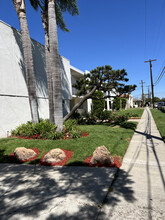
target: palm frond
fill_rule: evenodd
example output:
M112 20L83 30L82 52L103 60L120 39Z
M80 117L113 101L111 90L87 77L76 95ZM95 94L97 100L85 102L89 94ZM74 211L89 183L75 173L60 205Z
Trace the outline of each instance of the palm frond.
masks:
M74 15L78 15L79 13L78 7L77 4L77 0L56 0L56 4L58 4L62 12L67 12L73 16Z
M30 0L30 3L32 7L36 10L38 10L39 5L38 2L40 1L36 0Z
M55 4L56 19L57 25L60 29L64 31L68 32L70 31L66 28L66 24L64 20L62 12L58 4Z

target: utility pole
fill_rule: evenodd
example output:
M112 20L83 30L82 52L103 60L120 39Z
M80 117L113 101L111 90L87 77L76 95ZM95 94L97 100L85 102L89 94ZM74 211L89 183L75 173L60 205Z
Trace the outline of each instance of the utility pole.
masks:
M150 86L146 86L148 87L148 100L149 104L151 102L150 98L151 100L150 95Z
M144 95L143 84L146 83L142 81L144 80L141 80L141 84L140 82L142 89L142 107L144 107Z
M152 97L152 103L154 109L154 88L152 74L152 63L153 61L157 61L157 59L151 60L151 59L148 61L144 61L145 63L149 62L150 64L150 71L151 83Z

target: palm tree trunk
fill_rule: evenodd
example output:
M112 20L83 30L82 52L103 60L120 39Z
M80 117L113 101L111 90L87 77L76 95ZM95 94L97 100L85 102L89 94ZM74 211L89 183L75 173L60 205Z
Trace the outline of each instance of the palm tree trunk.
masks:
M21 2L18 0L13 0L14 5L19 18L20 26L21 30L22 42L24 58L25 65L26 71L26 79L28 91L30 107L32 120L33 122L34 123L39 121L38 107L36 93L36 89L35 78L33 61L32 50L31 41L30 37L29 32L26 15L25 6L24 0L21 1Z
M48 87L48 91L49 107L49 118L50 122L54 123L55 122L54 119L54 112L53 95L53 88L52 77L51 70L50 55L49 38L48 31L48 27L47 18L48 20L47 13L45 12L41 14L43 26L45 33L45 49L46 65L47 81Z
M58 47L57 28L56 20L55 7L55 0L48 0L48 24L49 36L50 56L50 62L51 70L53 85L53 91L54 111L54 120L57 126L57 128L59 131L63 129L63 118L62 99L62 95L61 76L61 71L59 55Z
M95 86L94 88L81 99L79 103L76 104L68 114L64 117L63 122L64 122L69 119L78 108L88 99L91 98L95 91L96 91L97 87Z

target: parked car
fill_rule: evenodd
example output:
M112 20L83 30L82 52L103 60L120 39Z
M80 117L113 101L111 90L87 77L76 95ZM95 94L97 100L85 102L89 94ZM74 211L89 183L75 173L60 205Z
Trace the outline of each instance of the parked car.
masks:
M165 102L159 102L157 107L160 111L163 105L164 106L165 106Z
M156 103L154 104L155 108L158 108L158 103Z

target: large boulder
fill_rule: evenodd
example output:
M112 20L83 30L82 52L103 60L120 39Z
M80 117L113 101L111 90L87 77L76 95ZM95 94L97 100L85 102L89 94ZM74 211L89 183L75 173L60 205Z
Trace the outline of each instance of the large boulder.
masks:
M20 161L25 161L34 157L38 154L37 153L31 149L28 149L24 147L19 147L15 149L14 154L15 158Z
M110 153L104 145L102 146L101 146L97 148L96 149L93 153L93 155L90 161L91 164L110 164L114 162L114 160L112 156L111 157Z
M66 156L63 150L62 150L58 148L57 149L53 149L48 152L44 157L44 162L51 163L56 163L61 161L64 160L64 159Z

